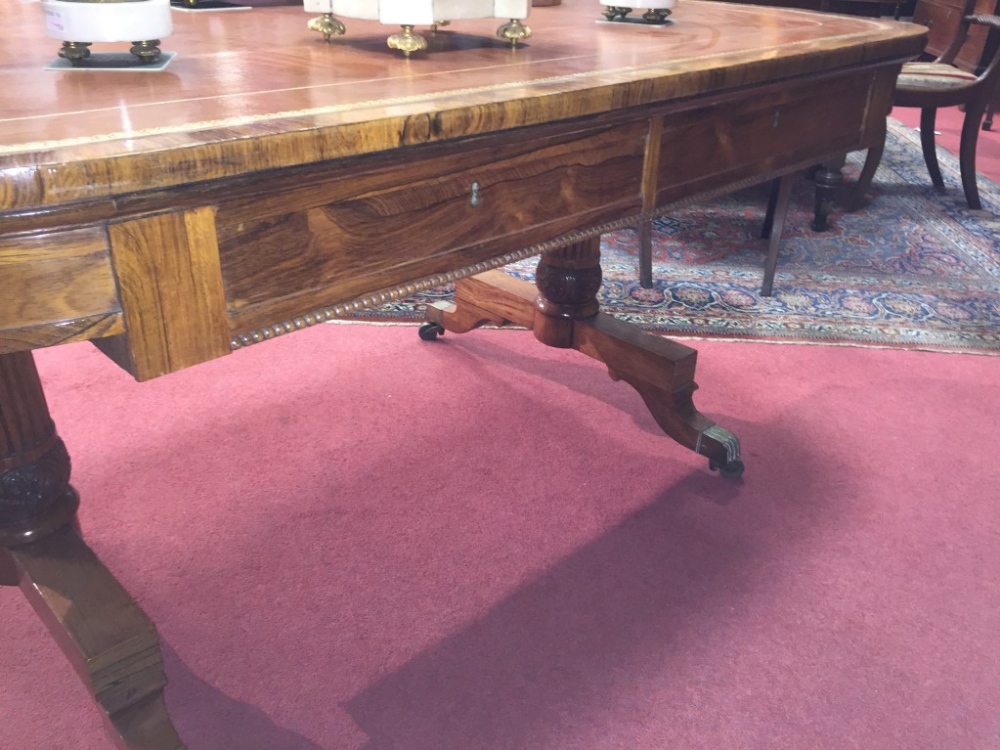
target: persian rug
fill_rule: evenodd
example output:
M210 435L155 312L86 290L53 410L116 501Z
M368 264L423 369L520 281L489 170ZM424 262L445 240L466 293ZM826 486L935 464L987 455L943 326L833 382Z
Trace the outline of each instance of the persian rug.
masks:
M890 119L885 156L874 181L869 206L855 213L833 212L830 231L818 234L810 229L814 189L804 176L796 182L784 230L773 294L769 299L759 294L767 243L760 238L769 185L759 185L705 204L675 210L653 222L653 289L643 289L637 281L638 233L630 228L603 236L602 244L604 281L600 298L605 311L659 333L682 336L808 343L831 343L1000 354L1000 186L980 175L979 184L984 210L971 211L964 201L957 158L939 149L939 161L948 191L942 195L933 190L920 150L918 132ZM420 320L426 303L449 299L453 289L444 286L355 316L368 321L409 322ZM531 281L537 260L533 258L505 267L508 273ZM856 178L864 152L849 155L847 180Z

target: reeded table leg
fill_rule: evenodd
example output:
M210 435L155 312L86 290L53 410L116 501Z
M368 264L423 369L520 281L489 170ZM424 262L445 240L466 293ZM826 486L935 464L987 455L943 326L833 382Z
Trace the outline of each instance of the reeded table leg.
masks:
M127 750L183 750L183 746L164 708L162 691L166 683L156 628L80 537L73 525L79 498L69 483L70 459L50 417L30 351L0 355L0 584L18 584L105 712L108 730L118 747Z
M605 364L612 378L626 382L638 392L661 428L677 442L709 458L711 467L720 469L724 476L739 477L743 472L738 438L696 410L693 401L696 350L679 343L646 332L600 312L596 295L601 282L599 237L544 253L538 264L536 287L495 270L456 283L455 305L430 308L420 337L428 340L444 330L463 333L481 324L508 322L532 329L541 343L561 348L573 348Z

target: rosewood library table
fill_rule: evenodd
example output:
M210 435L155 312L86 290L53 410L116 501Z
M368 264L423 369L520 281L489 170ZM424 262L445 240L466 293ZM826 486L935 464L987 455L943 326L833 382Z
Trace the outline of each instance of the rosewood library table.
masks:
M667 435L731 476L742 470L737 437L700 414L692 403L696 351L599 313L600 233L646 221L667 207L792 172L879 142L898 68L923 49L924 31L915 25L782 9L681 0L667 26L603 22L598 2L570 0L531 13L532 38L515 49L493 38L494 21L468 22L437 32L428 51L406 59L384 47L385 30L374 23L355 22L350 38L325 43L308 30L300 7L257 8L244 14L177 14L175 34L163 44L178 55L163 72L45 71L55 53L37 4L4 3L5 42L0 53L0 530L0 584L19 585L69 657L105 715L114 744L134 750L176 750L183 746L163 706L165 680L156 628L82 540L74 520L79 498L70 484L70 458L50 418L31 350L86 339L139 380L151 379L403 294L457 280L456 306L431 310L424 337L507 320L530 328L543 344L574 349L599 360L638 392ZM539 254L537 288L509 279L495 268Z

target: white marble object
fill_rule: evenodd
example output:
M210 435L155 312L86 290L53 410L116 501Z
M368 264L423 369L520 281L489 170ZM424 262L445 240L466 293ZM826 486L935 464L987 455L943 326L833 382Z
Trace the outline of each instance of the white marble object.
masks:
M159 56L158 42L172 33L172 20L169 0L130 0L123 2L89 2L58 0L42 0L47 36L64 42L60 55L75 63L89 56L88 46L93 43L107 43L128 42L133 45L131 51L140 58L154 59Z
M530 29L519 22L528 16L532 0L304 0L305 12L324 14L310 22L309 27L321 32L328 41L335 34L343 34L347 30L340 18L371 20L402 27L403 31L388 38L388 46L399 49L407 55L414 51L426 48L426 40L412 29L416 26L436 26L448 22L473 19L495 18L507 21L496 31L499 37L514 44L530 35Z

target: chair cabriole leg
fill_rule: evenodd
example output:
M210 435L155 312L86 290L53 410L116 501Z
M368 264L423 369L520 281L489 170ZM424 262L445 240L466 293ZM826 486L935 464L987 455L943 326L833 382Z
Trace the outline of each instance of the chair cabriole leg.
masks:
M982 209L976 178L976 151L980 125L980 121L986 108L986 102L980 101L967 104L960 144L960 170L963 188L967 203L970 209L977 210Z
M929 172L932 183L939 192L944 192L944 183L937 160L935 139L936 107L921 108L920 127L921 144L925 162Z

